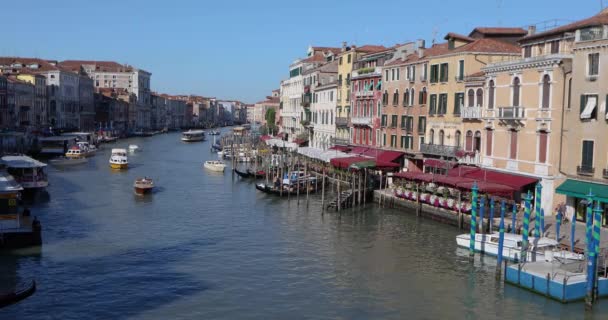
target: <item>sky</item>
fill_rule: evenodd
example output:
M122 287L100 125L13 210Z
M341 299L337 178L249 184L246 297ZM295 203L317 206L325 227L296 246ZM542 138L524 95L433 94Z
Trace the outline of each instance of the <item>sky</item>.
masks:
M95 1L67 0L31 0L27 1L5 1L2 6L0 56L37 57L58 60L76 59L83 60L107 60L130 64L152 73L152 90L170 94L196 94L253 103L263 99L289 75L289 64L299 57L305 56L308 45L340 47L343 40L355 45L376 44L388 46L418 39L425 39L428 47L434 37L439 42L449 32L468 34L475 26L525 26L559 18L561 24L592 16L601 10L602 0L553 0L465 0L459 1L437 0L414 1L400 0L351 1L332 0L283 1L271 0L244 1L238 0L201 1L179 0L166 1L114 0Z

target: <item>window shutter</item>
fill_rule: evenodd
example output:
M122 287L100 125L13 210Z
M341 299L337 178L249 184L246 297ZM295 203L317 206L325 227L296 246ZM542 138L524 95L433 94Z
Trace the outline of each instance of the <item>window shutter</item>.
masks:
M580 111L581 115L584 110L587 98L586 95L581 95L580 98Z

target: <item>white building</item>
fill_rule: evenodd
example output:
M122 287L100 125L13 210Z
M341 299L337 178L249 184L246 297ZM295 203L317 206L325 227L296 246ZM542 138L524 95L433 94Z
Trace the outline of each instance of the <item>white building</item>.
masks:
M335 116L335 112L337 104L337 81L326 84L317 86L313 95L311 107L313 131L311 147L326 150L334 144L332 142L335 137L336 133Z

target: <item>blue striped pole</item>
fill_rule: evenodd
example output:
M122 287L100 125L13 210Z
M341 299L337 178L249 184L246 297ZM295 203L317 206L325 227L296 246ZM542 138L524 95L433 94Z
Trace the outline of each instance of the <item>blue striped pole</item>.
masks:
M485 232L484 225L484 221L485 203L485 196L481 196L480 199L479 209L480 221L479 223L480 229L479 233L484 234Z
M593 212L593 198L594 196L591 190L587 196L586 219L586 243L587 247L586 251L588 254L591 250L595 249L593 248L592 239L592 234Z
M591 190L588 195L587 202L587 212L586 219L587 217L586 226L587 246L586 250L587 258L587 265L586 298L585 297L586 306L589 310L592 307L593 299L594 275L595 271L595 249L594 242L592 237L593 219L593 196Z
M600 240L601 232L602 216L603 210L600 201L597 201L595 209L593 210L594 214L594 222L592 234L593 238L594 246L594 252L593 267L592 267L594 278L594 300L598 299L598 283L597 268L600 251Z
M516 227L517 217L517 206L515 202L514 201L512 208L512 233L515 234L517 233Z
M537 183L535 190L534 204L535 216L535 221L534 236L538 238L541 236L540 231L540 223L541 217L540 219L541 211L541 197L542 187L540 183Z
M560 242L560 232L563 216L560 208L557 213L556 216L556 241Z
M475 252L475 239L477 223L476 218L477 220L476 214L477 216L477 200L478 196L477 193L478 189L477 184L475 181L474 184L472 188L472 206L470 226L470 256L473 257Z
M489 221L488 223L489 227L489 233L492 234L493 232L493 227L494 209L494 199L490 197L489 200L490 204Z
M505 200L502 200L501 203L500 213L499 232L498 254L498 258L497 269L499 272L501 269L502 262L503 258L504 236L504 220L506 205ZM496 276L498 277L501 275L499 274Z
M545 209L541 208L540 223L541 238L542 237L544 237L545 231L545 215L544 210Z
M577 213L575 212L571 220L571 251L574 252L575 242L576 223L576 217Z
M529 242L528 238L529 236L529 226L531 210L531 204L532 196L530 190L524 198L525 202L525 207L523 220L522 241L522 252L520 256L521 260L525 262L527 259L527 253Z

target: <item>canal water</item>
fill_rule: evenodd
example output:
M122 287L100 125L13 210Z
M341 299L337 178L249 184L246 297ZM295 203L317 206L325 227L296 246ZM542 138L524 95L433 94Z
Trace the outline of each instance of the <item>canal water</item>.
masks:
M252 182L241 181L227 172L222 175L205 171L202 166L204 160L217 158L209 150L211 142L187 144L180 142L178 133L121 141L114 145L107 145L85 166L62 171L49 167L49 199L40 198L31 210L43 223L44 244L39 253L28 250L0 256L0 290L35 279L39 290L30 299L0 310L0 319L549 319L607 319L608 300L601 301L592 314L585 315L582 303L564 305L494 280L496 259L477 257L471 264L467 251L455 246L456 228L419 218L402 210L382 209L373 204L361 209L321 214L319 194L311 198L309 202L279 199L257 192ZM113 172L108 167L110 148L138 144L143 151L130 157L131 168L124 172ZM135 177L153 177L157 184L157 192L144 198L134 195L132 185Z

